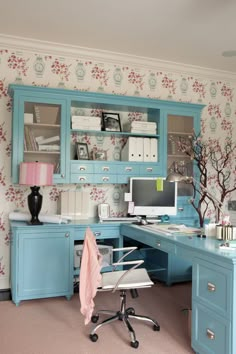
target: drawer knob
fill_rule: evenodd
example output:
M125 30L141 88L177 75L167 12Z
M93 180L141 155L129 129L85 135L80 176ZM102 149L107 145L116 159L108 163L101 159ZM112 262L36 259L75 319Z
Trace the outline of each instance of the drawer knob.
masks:
M213 284L209 282L208 283L207 285L208 291L212 292L216 291L216 286Z
M157 247L161 247L161 243L159 242L157 242Z
M104 177L102 178L103 182L105 182L109 181L109 177Z
M132 171L132 167L127 167L126 166L125 171L131 172Z
M109 167L104 166L103 169L103 171L109 171Z
M146 169L148 173L149 172L152 172L153 169L150 167Z
M215 338L215 333L209 329L207 329L207 336L210 340L214 340Z
M184 211L184 208L182 207L178 207L178 211Z
M101 232L94 232L95 236L97 237L101 236Z
M67 238L71 235L68 233L66 233L65 236Z
M79 180L81 181L85 181L87 179L84 177L80 177Z
M79 169L81 171L85 171L87 169L83 166L80 166Z
M66 176L63 174L61 174L61 178L64 178Z

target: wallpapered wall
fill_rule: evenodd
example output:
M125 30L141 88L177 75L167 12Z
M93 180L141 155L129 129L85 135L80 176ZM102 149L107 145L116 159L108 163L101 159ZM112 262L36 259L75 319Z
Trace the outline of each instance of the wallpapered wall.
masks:
M122 95L139 95L145 97L206 104L202 116L202 131L205 136L212 135L217 139L227 134L233 128L233 122L236 116L236 103L233 84L217 78L215 80L186 73L186 69L181 73L163 71L158 68L139 67L135 64L119 65L111 61L98 62L91 57L84 59L68 57L62 57L27 51L17 51L9 49L0 48L0 165L0 289L9 288L9 273L10 257L9 253L10 236L8 216L9 212L18 209L22 211L27 211L26 199L29 192L28 188L11 184L11 101L7 93L8 85L14 83L52 87L58 87L88 91L97 91ZM127 205L123 201L123 193L127 186L113 185L86 185L78 188L81 188L89 192L91 215L95 213L96 205L101 202L108 202L113 206L112 215L121 215L126 211ZM41 188L44 199L42 212L51 213L57 213L59 195L62 190L75 189L79 186L71 185L69 186L55 186Z

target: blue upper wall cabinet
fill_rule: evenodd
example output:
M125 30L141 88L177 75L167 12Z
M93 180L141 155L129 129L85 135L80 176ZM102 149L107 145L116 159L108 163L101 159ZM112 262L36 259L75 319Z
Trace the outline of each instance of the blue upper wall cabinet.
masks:
M49 162L54 164L54 183L96 183L111 184L128 183L130 176L166 176L167 172L168 138L168 120L170 116L191 117L192 123L197 132L200 128L200 117L202 105L145 98L86 92L21 85L9 85L9 94L13 99L12 142L12 183L18 183L19 177L19 164L24 161L32 161ZM145 122L139 130L129 128L133 120L156 123L156 131L146 132ZM120 128L103 128L103 112L107 117L120 118ZM109 145L109 151L99 150L100 142ZM144 153L144 149L151 144L148 158ZM130 155L132 151L137 155L135 159Z

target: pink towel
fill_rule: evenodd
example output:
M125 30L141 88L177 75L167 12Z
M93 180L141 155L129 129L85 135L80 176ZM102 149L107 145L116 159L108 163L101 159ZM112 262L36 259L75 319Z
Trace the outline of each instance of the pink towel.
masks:
M101 275L100 273L101 269L102 257L98 249L94 235L89 226L86 230L85 238L83 245L83 250L81 263L80 274L80 284L79 293L81 305L80 311L85 317L85 325L89 323L95 306L93 299L96 296L97 288L100 284L101 280Z

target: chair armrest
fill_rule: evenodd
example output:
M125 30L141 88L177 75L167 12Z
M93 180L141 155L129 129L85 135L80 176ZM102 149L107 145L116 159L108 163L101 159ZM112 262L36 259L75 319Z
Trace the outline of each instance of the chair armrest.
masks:
M113 252L120 251L127 251L126 253L122 255L116 263L117 263L121 262L124 258L130 254L135 250L138 248L135 246L131 247L130 247L114 248L112 250Z

